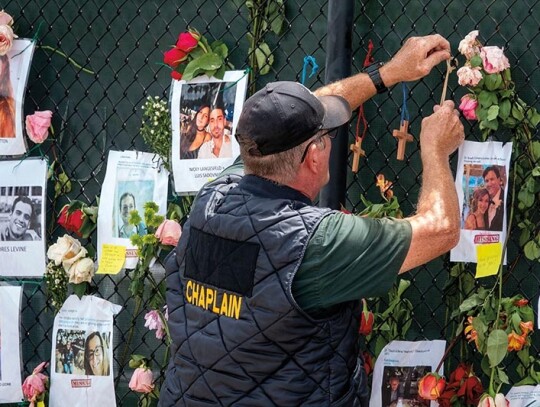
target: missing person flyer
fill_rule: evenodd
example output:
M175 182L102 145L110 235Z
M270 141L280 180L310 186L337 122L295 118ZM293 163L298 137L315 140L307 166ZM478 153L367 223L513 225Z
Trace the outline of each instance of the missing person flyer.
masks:
M136 234L142 236L148 233L144 219L144 207L147 202L153 202L158 205L158 214L165 216L167 208L168 182L169 172L162 166L161 161L155 154L134 151L110 151L107 163L107 169L101 192L98 216L98 262L100 262L103 244L126 246L126 259L123 267L131 270L136 266L138 258L136 246L131 244L130 237ZM135 225L129 224L130 213L130 212L137 209L142 221Z
M207 182L215 178L227 167L231 165L239 154L239 146L234 136L246 93L247 77L243 71L227 71L222 81L204 76L198 77L188 82L173 80L172 85L171 115L172 127L172 165L176 192L183 194L194 194Z
M48 167L46 160L29 158L22 160L0 161L0 214L0 276L13 277L40 277L44 274L46 262L45 210L47 173Z
M418 385L421 378L427 373L434 372L443 356L445 351L446 341L442 340L432 341L393 341L384 347L376 361L373 373L373 377L370 406L393 406L400 405L404 406L415 405L418 398ZM438 405L434 400L429 406L434 407ZM438 373L442 375L444 370L442 365Z
M21 370L20 347L20 309L22 293L22 287L16 286L1 285L0 288L0 387L0 403L17 403L21 401L23 397L21 386Z
M503 245L506 239L507 213L508 176L510 172L510 163L512 151L512 142L505 143L492 141L484 142L465 141L459 150L455 184L461 211L461 224L460 239L457 246L451 252L451 262L467 262L478 263L477 251L481 245ZM503 262L506 264L506 254Z
M122 307L100 298L92 296L84 296L80 299L75 295L71 295L64 304L54 320L50 369L51 374L50 407L70 406L77 407L97 406L104 407L116 407L113 377L113 316L119 313Z

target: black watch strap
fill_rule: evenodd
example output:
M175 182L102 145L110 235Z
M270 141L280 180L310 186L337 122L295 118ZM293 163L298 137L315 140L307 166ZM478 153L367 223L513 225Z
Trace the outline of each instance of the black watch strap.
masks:
M377 62L379 63L374 63L368 66L365 70L365 71L369 76L373 83L376 89L378 94L386 92L388 90L383 81L380 75L379 68L384 65L383 64L382 62Z

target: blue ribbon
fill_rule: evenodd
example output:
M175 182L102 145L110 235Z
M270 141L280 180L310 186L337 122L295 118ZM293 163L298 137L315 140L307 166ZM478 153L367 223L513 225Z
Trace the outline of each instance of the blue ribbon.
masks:
M401 122L402 124L405 120L409 121L409 112L407 106L407 98L408 90L407 86L404 81L403 83L402 81L402 87L403 99L401 111Z
M305 81L306 74L307 68L310 64L312 68L312 69L310 74L308 78L310 78L315 74L317 73L319 66L318 66L314 57L310 55L304 57L303 69L302 70L301 84L304 85Z

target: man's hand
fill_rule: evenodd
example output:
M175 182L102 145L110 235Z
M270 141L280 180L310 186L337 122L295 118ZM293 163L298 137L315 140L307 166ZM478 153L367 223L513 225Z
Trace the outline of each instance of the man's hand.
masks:
M381 78L387 87L392 86L399 82L408 81L414 81L422 78L428 75L433 67L437 65L441 62L451 57L449 41L437 34L421 37L412 37L408 39L403 46L389 62L380 69Z
M449 100L444 102L442 106L436 105L433 114L423 119L421 127L420 140L421 149L423 154L447 157L455 151L462 143L464 139L464 128L459 118L459 113L454 107L454 102Z

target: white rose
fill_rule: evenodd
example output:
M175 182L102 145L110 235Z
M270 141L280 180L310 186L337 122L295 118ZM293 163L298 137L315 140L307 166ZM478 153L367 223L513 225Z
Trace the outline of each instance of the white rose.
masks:
M54 262L57 266L61 264L67 272L72 264L81 258L86 256L87 250L81 246L79 241L66 234L64 236L57 239L57 243L50 246L47 252L47 257Z
M70 283L78 284L84 282L90 282L94 274L94 263L92 259L86 258L82 258L74 263L71 267L68 272L69 278Z

